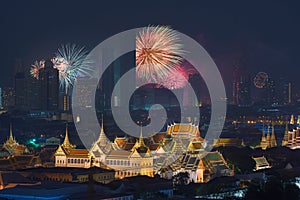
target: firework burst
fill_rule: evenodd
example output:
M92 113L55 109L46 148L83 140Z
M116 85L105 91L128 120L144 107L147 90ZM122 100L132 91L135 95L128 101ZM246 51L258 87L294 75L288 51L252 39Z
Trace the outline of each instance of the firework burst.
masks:
M176 89L183 88L188 82L189 73L186 70L179 66L175 66L170 70L169 71L167 75L163 80L158 83L164 86L162 87L165 87L172 90L172 89Z
M39 70L43 68L44 68L45 64L45 61L43 60L39 61L35 61L34 64L32 64L30 71L31 76L36 79L38 80L39 78Z
M181 55L184 53L182 49L179 38L178 34L173 30L168 27L164 26L158 26L152 27L150 26L146 28L139 32L136 38L136 69L138 78L141 78L150 81L156 81L164 79L168 74L169 70L176 64L177 64L182 60Z
M86 61L87 51L86 52L84 48L79 48L78 46L74 45L65 45L60 48L56 54L55 58L52 59L53 67L58 70L59 74L59 79L61 87L65 88L67 93L67 89L71 86L72 86L77 77L81 75L84 76L89 76L91 61L90 63L87 59Z

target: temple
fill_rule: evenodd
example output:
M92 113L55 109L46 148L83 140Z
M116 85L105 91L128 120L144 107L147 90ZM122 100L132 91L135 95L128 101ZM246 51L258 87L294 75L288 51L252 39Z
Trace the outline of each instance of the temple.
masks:
M13 134L12 129L13 131L12 125L10 125L10 132L9 137L4 144L3 143L2 149L0 153L1 157L5 157L21 155L27 152L28 152L28 150L25 145L20 145L13 136Z
M294 127L293 128L290 132L288 129L288 127L286 127L285 136L283 139L283 143L286 144L284 145L291 149L299 149L300 147L300 116L298 116L297 120L297 124L289 124ZM294 121L294 117L292 115L293 119Z
M262 136L260 146L263 150L266 150L268 148L272 148L277 146L276 138L275 135L275 131L274 124L272 124L272 133L270 130L270 126L268 126L267 133L266 135L264 128L264 124L263 126L262 131Z
M271 168L271 167L267 160L264 156L260 156L262 157L252 157L252 158L255 162L256 166L255 164L255 168L254 171L258 171L259 170Z
M139 175L146 175L151 177L157 174L165 178L169 178L181 172L188 172L190 175L190 181L197 182L205 182L216 176L233 176L234 172L227 164L221 153L217 152L205 152L206 142L200 135L198 126L191 123L173 123L167 127L167 131L158 133L144 140L143 135L142 126L138 138L128 137L116 137L113 142L106 136L104 128L104 121L102 116L101 128L99 135L93 144L89 151L84 149L77 149L70 142L68 136L68 128L66 127L66 135L63 143L58 148L55 154L55 167L69 167L88 168L94 166L110 169L115 169L115 178L121 178ZM234 141L235 144L241 141Z
M65 137L63 143L59 146L54 155L55 157L55 167L72 167L83 168L87 168L91 167L92 156L91 155L89 151L85 149L76 149L76 146L70 143L68 133L68 125L66 125Z

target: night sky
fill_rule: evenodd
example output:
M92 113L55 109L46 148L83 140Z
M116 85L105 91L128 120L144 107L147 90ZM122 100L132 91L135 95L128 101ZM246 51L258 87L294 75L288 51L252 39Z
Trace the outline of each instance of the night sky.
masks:
M43 59L52 57L59 46L63 44L72 43L85 46L90 50L102 41L112 35L128 29L150 25L169 25L173 28L194 38L208 51L218 66L225 81L227 92L231 91L232 71L234 63L240 62L242 67L247 69L253 77L258 71L265 71L276 79L283 76L294 81L294 87L300 85L299 73L300 61L300 53L299 49L300 43L300 5L293 3L267 1L263 2L259 1L218 1L189 1L110 1L106 3L102 1L50 1L18 1L1 1L0 10L0 42L1 46L0 79L0 85L12 84L12 73L15 60L19 58L23 61L23 65L28 67L35 59Z

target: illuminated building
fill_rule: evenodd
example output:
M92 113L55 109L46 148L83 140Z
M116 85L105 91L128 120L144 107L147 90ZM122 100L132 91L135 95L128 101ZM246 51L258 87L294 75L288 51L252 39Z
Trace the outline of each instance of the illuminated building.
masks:
M52 67L53 63L49 60L48 59L45 63L45 67L41 69L39 73L40 75L39 81L41 82L41 109L44 110L57 110L59 102L58 101L59 91L58 72L57 70Z
M175 162L168 166L162 168L159 171L160 176L167 179L172 179L173 175L175 175L181 172L188 172L190 177L190 182L200 183L207 182L213 178L220 176L234 176L234 170L229 168L224 158L220 152L215 151L213 152L208 152L207 155L202 158L199 154L189 153L184 154Z
M72 167L83 168L87 168L91 167L92 156L91 155L88 150L84 149L75 149L76 146L70 143L68 136L68 126L66 126L66 131L64 140L63 144L60 145L56 151L54 155L55 157L55 167Z
M288 133L289 135L288 123L286 123L286 126L283 139L282 142L282 146L287 146L288 142Z
M244 74L240 76L239 88L238 101L239 105L246 106L252 105L251 104L251 100L250 87L251 83L249 74L246 72L244 72Z
M277 146L276 138L275 136L275 132L274 123L272 126L272 133L270 133L270 126L268 126L267 133L267 135L266 135L264 130L264 126L263 125L262 136L260 146L263 150L266 150L268 148L272 148Z
M240 91L239 82L239 70L238 66L235 66L233 73L233 90L232 103L235 105L237 105L239 101L239 89Z
M102 117L101 128L99 136L97 140L95 141L90 150L91 153L95 159L94 164L95 166L99 166L104 163L106 162L106 156L113 150L117 150L119 149L117 145L111 142L106 136L104 132L104 126L103 115Z
M240 147L244 146L243 141L243 140L235 138L218 138L220 139L215 139L214 142L213 146L216 147L227 147L229 146Z
M290 124L293 125L295 124L295 120L294 115L291 115Z
M296 127L294 127L292 131L288 131L287 136L287 142L286 146L290 148L291 149L299 149L300 147L300 117L298 114L297 123ZM293 122L291 118L291 122L295 123L294 122L294 117L292 115L293 119ZM293 123L292 125L294 125Z
M153 176L153 157L151 153L149 148L145 144L142 135L142 131L141 131L139 140L137 140L130 150L124 150L118 147L117 143L111 142L106 136L104 132L103 121L102 117L102 124L100 133L99 137L92 147L90 151L95 159L94 165L99 166L102 164L104 164L110 168L117 170L116 175L117 178L121 178L126 177L138 175L144 175Z
M20 145L13 136L12 129L12 125L10 125L10 133L9 137L3 145L2 148L4 149L1 151L2 157L6 157L11 156L21 155L27 152L28 152L28 150L24 145ZM6 156L5 155L5 151L8 153ZM4 152L3 150L5 150Z
M15 91L13 87L3 87L2 90L2 102L3 108L7 110L8 109L14 106L15 106Z
M275 83L273 79L269 77L265 88L265 101L268 105L272 105L278 103L278 101L276 97L276 92Z
M280 78L280 83L279 87L280 91L280 98L281 104L286 105L290 105L292 102L292 86L291 82L289 82L284 78Z
M108 166L121 172L117 172L116 177L120 178L125 177L139 175L143 175L152 176L154 175L153 166L153 157L151 153L149 148L145 145L142 134L141 130L140 136L133 147L130 151L118 150L112 151L107 155L106 162L107 166Z
M262 157L252 157L252 158L255 162L256 163L254 171L258 171L259 170L271 168L271 167L267 160L264 156L260 156Z

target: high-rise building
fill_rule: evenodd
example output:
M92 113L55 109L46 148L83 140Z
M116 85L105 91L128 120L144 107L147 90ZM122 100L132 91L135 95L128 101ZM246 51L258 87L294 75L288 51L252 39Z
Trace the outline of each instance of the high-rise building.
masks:
M58 75L58 71L52 67L52 63L49 60L45 62L45 66L44 68L40 70L40 76L39 80L41 84L41 109L51 111L56 110L58 109L59 85Z
M124 85L120 84L119 86L116 86L117 83L124 74L129 70L134 67L135 67L135 58L134 56L135 54L131 52L120 57L115 60L114 61L106 70L103 74L102 79L102 90L99 90L103 93L102 97L105 99L103 101L104 105L100 105L100 107L104 107L104 109L109 110L110 110L111 106L117 107L124 106L129 106L127 105L123 105L127 103L125 102L127 101L122 100L123 94L129 91L127 90L128 84L132 84L130 86L135 88L136 84L135 80L136 76L130 78L131 82L129 82ZM108 49L104 54L103 59L108 58L115 54L114 50L110 49ZM114 96L112 96L113 89L116 92ZM97 109L101 109L103 108L99 108ZM112 105L110 104L113 103Z
M15 105L17 109L19 109L23 110L27 108L26 102L27 94L26 96L27 86L26 81L25 72L17 72L14 77L15 93Z
M28 110L41 110L41 89L41 81L36 79L32 77L27 77L26 80L27 87L26 96L26 103Z
M269 75L269 77L265 87L265 101L266 101L265 103L269 105L273 105L278 103L278 101L276 97L275 82Z
M239 101L239 97L240 83L240 78L239 67L237 66L234 67L233 76L233 90L232 103L235 105L237 105Z
M206 85L204 81L199 74L190 74L189 79L189 81L191 85L192 86L196 96L194 99L194 105L202 105L200 104L204 103L204 98L205 100L207 96L209 99L208 89L207 91Z
M251 105L251 99L250 88L251 84L250 79L250 75L246 73L240 75L239 87L238 94L238 104L243 106L247 106Z
M13 87L3 87L2 90L2 105L5 110L6 108L6 110L15 106L15 92Z
M291 82L287 82L289 83L286 83L282 86L284 87L282 92L284 93L282 93L283 97L283 103L284 105L291 104L292 102L292 86Z

